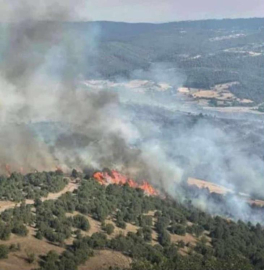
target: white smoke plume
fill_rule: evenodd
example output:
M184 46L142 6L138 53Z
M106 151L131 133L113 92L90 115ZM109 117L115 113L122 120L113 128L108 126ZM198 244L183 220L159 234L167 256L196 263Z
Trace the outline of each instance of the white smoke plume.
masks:
M0 157L3 170L7 163L13 171L21 167L25 171L49 169L54 169L59 166L65 169L93 167L99 169L107 166L124 170L128 173L136 172L145 177L149 177L153 170L145 168L152 167L149 154L143 153L141 149L130 146L141 138L135 125L131 124L130 117L121 111L118 96L110 91L95 91L84 87L81 83L84 71L90 68L91 59L97 52L97 32L93 28L82 36L75 36L75 31L65 21L71 20L72 16L76 17L77 3L73 1L59 2L53 0L37 3L29 0L22 3L18 1L12 2L2 1L1 5L6 12L4 28L4 42L0 72L0 94L1 100L0 117L1 121L0 146L3 150ZM45 135L41 138L34 127L43 122L57 127L53 135L53 141L45 142ZM153 176L160 181L164 176L162 170L157 170ZM155 160L165 162L165 158L156 154Z
M170 107L164 105L173 105L174 100L163 99L158 102L152 97L140 103L133 97L133 104L146 106L151 112L134 112L127 108L128 104L121 103L116 92L105 90L96 90L88 88L82 83L86 73L95 69L99 30L93 27L85 31L82 36L76 34L73 27L65 22L78 18L78 13L85 5L85 1L38 1L28 0L23 2L2 0L0 6L3 14L1 28L2 35L0 73L0 156L1 172L5 173L7 163L13 171L21 169L26 172L34 170L52 170L59 166L66 170L91 168L100 169L107 167L117 169L143 180L147 179L161 189L184 202L185 197L178 185L187 177L207 171L207 179L226 185L237 191L245 191L259 193L263 190L263 160L256 156L245 154L240 146L231 144L237 134L229 134L201 119L191 125L182 119L174 119L174 111L169 111ZM134 76L141 79L151 79L155 81L168 82L176 87L182 83L184 77L174 70L164 73L160 70L168 69L164 64L147 72L135 72ZM237 198L227 202L236 218L248 219L250 212L247 205ZM197 206L212 213L220 213L221 209L202 196L194 200ZM134 107L139 110L140 106Z

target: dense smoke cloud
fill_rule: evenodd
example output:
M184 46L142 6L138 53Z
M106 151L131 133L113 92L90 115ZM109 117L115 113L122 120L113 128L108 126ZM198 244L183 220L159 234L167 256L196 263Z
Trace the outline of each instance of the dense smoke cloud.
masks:
M62 21L71 19L78 7L77 3L73 1L58 1L35 2L37 1L1 1L1 7L6 10L5 19L8 23L2 23L1 28L3 34L0 70L0 89L1 105L0 109L1 131L1 164L9 163L12 168L23 167L26 171L31 168L40 169L52 169L64 161L57 158L54 151L36 136L30 125L39 121L52 122L63 122L83 128L85 124L104 129L102 121L105 107L112 104L116 103L116 97L110 94L94 93L88 93L78 88L78 80L90 54L95 53L96 32L92 31L81 39L76 38L73 31L67 29ZM93 133L96 128L91 128L91 135ZM46 22L50 20L58 22Z
M3 25L5 32L5 42L1 65L1 114L1 142L0 146L3 150L8 145L12 146L1 153L1 164L9 164L13 170L21 167L24 171L48 169L53 169L59 166L67 170L75 167L81 169L88 167L100 169L107 166L123 170L130 174L135 174L148 177L152 174L155 179L161 180L165 177L160 169L153 173L151 162L150 157L137 148L132 148L131 144L140 139L137 128L130 123L129 116L120 111L119 101L117 95L108 91L95 91L86 88L80 83L84 70L89 69L90 57L96 53L96 33L93 28L81 38L74 35L75 31L68 28L61 22L46 22L50 20L70 20L72 14L76 9L76 3L72 1L65 2L62 6L53 1L48 1L42 6L36 5L34 1L26 1L26 3L15 2L11 4L4 2L8 8L8 19L11 23ZM40 138L34 129L34 125L41 122L50 123L63 127L55 132L57 132L52 141L46 142L44 137ZM8 128L3 127L8 124Z
M84 170L88 168L101 169L107 167L119 170L137 179L147 179L161 189L184 202L185 195L178 185L189 176L203 177L229 187L236 192L240 190L257 193L263 189L263 161L258 157L244 153L240 145L233 144L237 135L228 133L212 125L203 119L197 119L190 125L181 117L174 121L174 108L178 109L181 104L173 94L169 96L160 95L133 95L128 92L92 89L86 86L83 81L87 72L91 71L95 74L97 48L98 28L87 29L80 37L68 24L61 22L71 20L83 3L71 1L47 1L40 3L28 0L21 2L1 1L1 7L6 10L5 21L10 22L2 24L3 41L1 47L0 82L0 153L1 170L3 174L7 163L13 171L22 168L24 172L39 170L52 170L59 166L66 170L76 169ZM154 65L149 71L136 71L131 77L135 79L144 79L169 83L176 88L183 82L184 76L165 64ZM250 214L247 204L235 197L227 201L236 218L247 219ZM212 213L224 213L205 196L200 196L193 201L199 207ZM141 105L147 106L140 115Z
M255 136L261 131L262 120L252 121L245 116L241 119L229 114L230 120L227 115L215 114L195 108L182 106L180 98L172 92L181 84L183 76L178 73L176 69L172 70L170 66L165 64L157 64L148 71L135 71L131 77L135 80L141 79L155 81L151 86L149 81L143 83L146 93L139 88L133 93L129 92L132 81L127 82L128 88L119 94L121 98L133 110L143 110L137 113L133 122L144 139L140 145L144 162L148 165L144 169L148 171L149 179L172 196L183 202L186 198L185 190L179 184L184 183L190 176L210 181L222 185L232 191L232 194L223 197L224 203L216 202L204 191L192 198L194 204L201 209L212 214L228 215L232 218L255 222L264 222L259 212L255 213L246 201L251 197L263 198L263 178L264 172L263 151L255 148L260 143L264 140ZM157 83L163 83L168 81L174 88L161 93L154 93L145 89L149 88L155 88ZM202 111L206 116L198 115ZM158 170L159 177L155 176ZM121 86L125 83L121 81Z

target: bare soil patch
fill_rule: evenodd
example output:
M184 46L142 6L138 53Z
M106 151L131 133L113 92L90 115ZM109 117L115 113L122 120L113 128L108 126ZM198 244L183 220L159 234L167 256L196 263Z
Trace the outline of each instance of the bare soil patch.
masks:
M35 233L34 229L28 226L29 233L27 237L20 237L12 234L9 240L5 241L0 240L0 244L3 244L8 246L11 244L15 244L15 246L18 242L21 246L21 250L15 252L9 253L8 258L0 261L0 270L26 270L33 269L38 267L38 256L47 254L49 251L53 250L60 254L65 250L62 248L51 244L45 240L39 240L34 237ZM29 264L26 259L27 259L27 253L34 253L36 256L36 262L32 264Z
M182 241L186 244L190 244L191 246L195 246L197 241L197 239L192 235L188 233L185 233L187 234L183 236L181 235L171 234L171 241L174 243L178 243L176 242Z
M103 250L101 251L97 251L95 252L95 256L91 258L83 265L79 266L78 270L99 270L108 269L112 266L113 267L128 268L130 265L132 261L130 258L122 254L123 253L107 250Z

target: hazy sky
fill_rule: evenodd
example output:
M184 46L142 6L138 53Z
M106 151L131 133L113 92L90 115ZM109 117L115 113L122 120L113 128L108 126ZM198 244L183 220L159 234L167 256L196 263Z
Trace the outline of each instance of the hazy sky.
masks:
M137 22L161 22L216 18L256 17L264 17L264 0L0 0L0 21L20 20L27 18L38 19L65 20L105 20L114 21Z
M264 0L89 0L82 12L85 18L89 9L89 18L93 20L106 20L117 21L140 22L162 22L182 20L217 18L254 17L264 17Z

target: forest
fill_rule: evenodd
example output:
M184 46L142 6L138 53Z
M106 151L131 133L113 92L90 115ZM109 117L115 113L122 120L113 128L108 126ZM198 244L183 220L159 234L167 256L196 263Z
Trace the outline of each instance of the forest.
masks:
M129 187L127 184L123 186L117 185L102 186L89 175L82 174L74 170L70 179L79 183L79 188L72 193L67 192L56 200L42 200L37 193L33 204L25 204L25 197L21 197L21 204L13 208L2 211L0 225L0 258L4 259L23 248L19 243L10 245L4 244L13 234L23 238L27 237L30 228L34 228L36 239L49 242L64 249L61 254L51 249L45 256L32 252L27 255L27 261L29 265L36 261L39 265L38 270L57 270L76 269L94 256L95 252L99 250L113 250L131 258L132 262L128 269L139 270L146 269L164 269L168 270L179 269L264 269L264 230L261 224L255 224L232 220L223 216L213 216L199 210L193 206L191 197L183 204L168 196L146 196L142 190ZM23 179L36 179L27 183L27 189L33 190L38 186L44 185L48 178L63 179L61 171L54 173L34 173L23 176L16 174L16 180L23 188ZM195 239L195 243L187 243L183 241L174 241L174 235L183 237L190 234ZM90 235L87 234L91 228L91 220L101 223L101 230ZM5 182L5 197L12 198L12 190L2 177L0 182ZM130 223L138 229L134 232L125 229ZM127 233L113 233L119 229L123 229ZM70 238L74 238L71 244L66 241ZM60 187L53 187L52 190L62 188L62 183ZM110 266L110 269L123 269ZM154 241L153 234L157 235ZM13 181L10 185L15 186Z
M61 172L57 171L58 172L37 172L24 175L20 173L12 173L9 177L5 176L0 176L0 200L8 200L10 201L19 202L25 199L34 199L47 196L49 192L52 193L57 192L63 189L67 185L68 181L66 178L64 178Z
M175 75L169 81L183 81L183 86L195 88L209 89L218 84L238 82L229 90L239 98L250 99L257 103L264 102L264 93L263 89L264 81L263 73L264 69L264 32L263 27L264 19L235 19L211 20L157 24L131 24L107 22L97 22L90 24L77 24L69 26L76 35L83 34L88 27L95 27L99 28L98 47L98 54L93 60L97 68L86 72L88 76L96 76L113 79L116 77L135 78L136 74L150 74L153 67L161 65L160 77L162 78L166 69L175 68Z
M264 81L264 37L264 18L252 18L250 19L234 19L191 21L158 24L144 23L135 24L112 22L67 22L61 23L61 28L67 37L73 40L82 40L82 46L90 49L90 33L96 33L93 42L97 45L92 49L84 51L84 55L75 56L83 59L83 64L76 68L82 74L84 79L130 79L138 78L143 74L150 75L153 67L161 65L160 77L167 73L167 69L175 69L175 74L168 80L174 82L180 82L181 86L209 89L218 84L233 82L238 82L230 90L239 98L251 99L258 104L264 101L264 93L263 89ZM5 25L0 23L0 35L5 35ZM43 22L39 27L44 27L44 23L49 27L53 27L51 22ZM54 27L58 27L59 22L54 22ZM1 51L3 45L0 44Z

